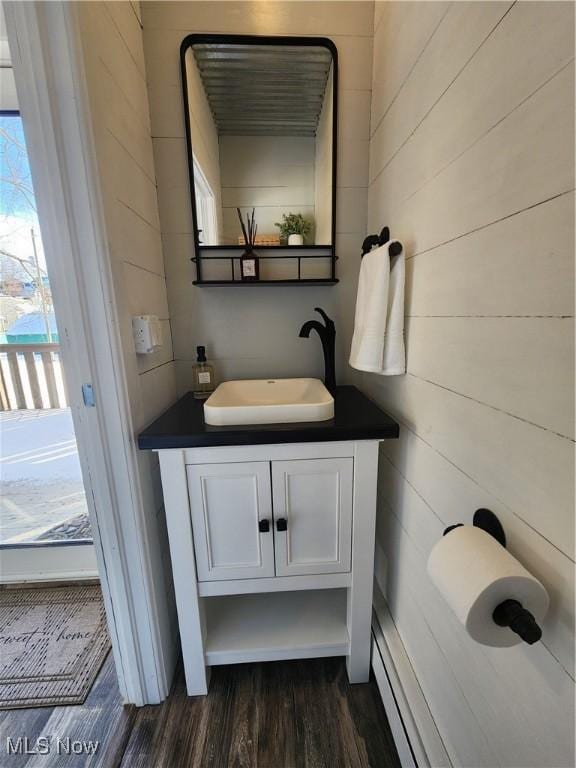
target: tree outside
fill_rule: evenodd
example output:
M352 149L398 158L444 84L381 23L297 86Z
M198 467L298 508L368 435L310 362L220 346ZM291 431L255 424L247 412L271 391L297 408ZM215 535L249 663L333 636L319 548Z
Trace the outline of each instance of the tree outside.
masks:
M17 112L0 112L0 381L8 407L0 411L0 544L16 547L20 544L60 540L91 541L91 534L73 424L70 409L65 407L65 392L59 356L55 351L38 352L38 344L58 343L58 337L21 117ZM22 347L34 344L28 363L32 358L45 407L39 407L31 395L30 372ZM56 404L49 399L44 356L48 356L58 394ZM24 389L28 380L27 408L19 405L14 395L16 378ZM14 364L9 364L10 351Z
M10 331L23 315L35 313L39 322L27 324L36 331L34 341L38 343L38 337L47 342L57 341L54 331L55 323L50 287L46 267L21 117L17 112L0 113L0 343L10 343ZM21 344L23 334L19 334Z

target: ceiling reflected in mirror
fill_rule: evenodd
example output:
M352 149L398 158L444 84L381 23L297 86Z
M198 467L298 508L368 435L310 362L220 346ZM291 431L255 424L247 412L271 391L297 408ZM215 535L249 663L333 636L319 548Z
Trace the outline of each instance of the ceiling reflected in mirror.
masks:
M323 47L198 44L193 46L194 55L219 135L316 136L332 61L332 53Z

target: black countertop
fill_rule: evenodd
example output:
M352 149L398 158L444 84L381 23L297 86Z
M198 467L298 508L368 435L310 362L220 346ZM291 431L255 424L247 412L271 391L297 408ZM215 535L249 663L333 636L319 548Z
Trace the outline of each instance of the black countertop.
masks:
M192 393L186 394L138 436L138 444L141 449L161 449L218 446L248 445L398 438L399 426L393 419L353 386L342 386L337 388L335 396L335 417L330 421L278 424L263 424L232 426L211 426L204 423L203 401L194 399Z

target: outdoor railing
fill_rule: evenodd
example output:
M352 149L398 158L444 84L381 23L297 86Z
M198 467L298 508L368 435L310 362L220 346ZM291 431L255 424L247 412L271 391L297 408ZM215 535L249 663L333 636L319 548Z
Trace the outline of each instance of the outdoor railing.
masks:
M50 343L40 343L36 344L0 344L0 411L24 409L45 409L64 408L68 405L58 344Z

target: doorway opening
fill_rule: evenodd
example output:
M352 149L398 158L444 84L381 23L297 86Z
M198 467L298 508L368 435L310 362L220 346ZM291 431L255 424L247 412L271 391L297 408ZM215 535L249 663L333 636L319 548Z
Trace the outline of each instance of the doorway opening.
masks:
M60 353L57 322L44 253L21 115L17 109L0 110L0 327L0 547L2 560L1 583L97 578L96 561L80 464Z
M0 584L0 629L3 639L0 709L58 706L84 702L111 648L99 583L78 584L78 580L98 580L95 552L73 421L67 395L55 311L40 230L21 114L17 109L0 110Z

